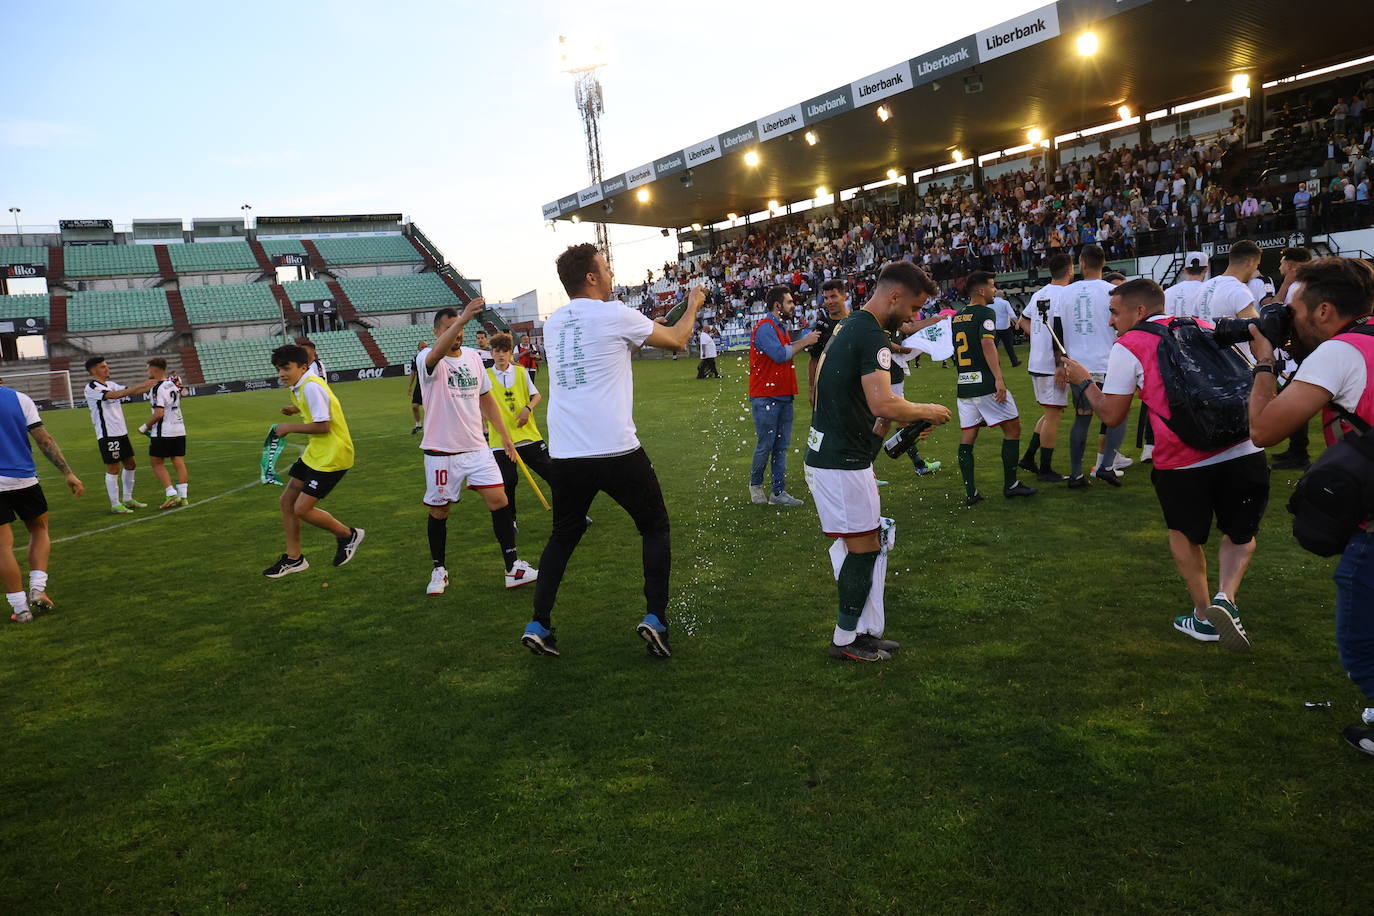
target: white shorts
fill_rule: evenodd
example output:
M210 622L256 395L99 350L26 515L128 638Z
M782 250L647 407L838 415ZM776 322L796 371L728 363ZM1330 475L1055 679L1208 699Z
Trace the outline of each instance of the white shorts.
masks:
M957 398L960 425L963 430L985 425L991 427L1020 417L1013 397L1009 391L1003 403L996 402L992 393L974 398Z
M1053 375L1032 375L1032 380L1035 397L1038 404L1047 407L1065 407L1068 403L1068 385L1058 386Z
M816 505L823 533L832 538L860 536L878 531L881 525L878 487L872 467L854 470L842 469L816 468L808 465L804 467L805 478Z
M468 489L481 489L504 486L503 477L489 448L475 451L450 455L424 455L426 490L423 502L431 506L440 506L459 502L465 483Z

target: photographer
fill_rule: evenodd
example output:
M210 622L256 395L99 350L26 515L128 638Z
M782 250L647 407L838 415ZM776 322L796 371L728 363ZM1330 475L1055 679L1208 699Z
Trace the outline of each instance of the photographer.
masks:
M1191 613L1174 618L1174 628L1201 642L1219 642L1232 651L1247 651L1250 645L1235 605L1236 594L1255 549L1255 536L1268 501L1268 471L1262 450L1244 438L1220 449L1202 450L1186 444L1170 427L1171 409L1160 366L1160 336L1142 326L1149 323L1167 326L1178 319L1164 314L1165 294L1156 282L1142 277L1113 288L1110 295L1111 324L1118 334L1108 358L1106 378L1099 390L1087 368L1073 359L1064 360L1065 373L1079 400L1086 402L1108 427L1124 421L1137 391L1147 407L1155 443L1151 478L1168 528L1170 551L1194 605ZM1205 550L1214 516L1223 537L1219 551L1219 590L1210 600Z
M1305 263L1295 273L1291 300L1292 332L1298 348L1308 353L1292 382L1277 396L1274 372L1274 344L1254 327L1250 328L1256 367L1249 412L1252 442L1260 446L1274 445L1306 425L1313 416L1323 412L1328 446L1338 439L1332 407L1346 411L1367 423L1374 423L1374 394L1367 385L1374 370L1374 334L1363 331L1374 301L1374 272L1366 262L1331 256ZM1342 666L1363 692L1370 705L1374 705L1374 565L1374 542L1367 523L1349 539L1336 569L1336 640ZM1344 732L1345 739L1358 750L1374 756L1374 729L1351 725Z

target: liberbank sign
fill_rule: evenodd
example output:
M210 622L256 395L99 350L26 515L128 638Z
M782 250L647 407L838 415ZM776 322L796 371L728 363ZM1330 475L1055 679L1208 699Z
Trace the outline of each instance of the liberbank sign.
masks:
M1061 36L1061 18L1073 31L1123 11L1144 5L1152 0L1060 0L901 63L663 157L602 182L600 197L592 187L543 206L544 219L561 217L583 205L649 184L659 178L741 152L824 120L858 109L1051 39Z

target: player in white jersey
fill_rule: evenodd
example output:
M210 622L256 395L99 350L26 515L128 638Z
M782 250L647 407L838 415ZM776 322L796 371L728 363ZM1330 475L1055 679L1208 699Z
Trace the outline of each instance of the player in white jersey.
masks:
M1229 253L1228 268L1224 273L1203 283L1192 316L1214 323L1219 319L1256 317L1258 313L1255 305L1257 301L1247 283L1255 277L1261 258L1261 250L1252 240L1241 240L1233 245Z
M186 447L186 430L181 410L181 393L177 382L167 376L167 363L164 358L154 357L147 361L148 378L155 383L149 397L152 410L149 420L138 429L150 438L149 454L154 474L163 486L166 498L160 508L167 509L188 505L188 474L185 461ZM165 463L167 459L171 460L177 475L177 484L173 485Z
M1053 470L1052 463L1062 413L1068 402L1068 388L1058 373L1062 355L1054 338L1064 333L1064 323L1060 300L1073 275L1072 259L1066 254L1059 253L1051 256L1047 264L1051 277L1051 283L1037 291L1021 313L1018 324L1030 339L1030 350L1027 362L1036 399L1042 410L1042 415L1036 423L1027 450L1019 462L1020 467L1037 475L1037 479L1043 482L1063 482L1069 479Z
M464 487L479 493L490 511L493 530L502 552L506 588L515 588L537 580L537 571L517 556L514 517L505 492L503 477L488 444L484 419L499 431L506 455L513 462L517 454L499 407L490 393L491 381L476 350L461 347L463 328L485 307L484 298L473 299L460 314L452 308L439 309L434 318L435 346L416 355L415 368L422 391L425 421L422 443L426 481L425 504L428 509L428 537L434 569L426 593L432 595L443 594L448 582L446 562L447 521L451 505L459 501Z
M295 344L302 347L306 350L309 360L307 374L313 375L324 381L328 381L325 366L319 358L315 344L305 336L295 337Z
M1196 315L1196 304L1208 272L1208 259L1202 252L1190 252L1185 255L1185 260L1180 279L1166 290L1165 314L1175 317Z
M1110 295L1114 285L1102 278L1106 255L1099 245L1085 245L1079 255L1083 279L1068 285L1058 298L1064 329L1063 343L1069 356L1087 368L1099 385L1105 381L1108 358L1117 336L1110 324ZM1084 398L1075 395L1076 416L1070 434L1070 488L1076 489L1090 486L1082 469L1093 415L1091 407ZM1095 476L1113 486L1121 486L1112 467L1116 452L1124 438L1125 422L1106 431L1105 446L1099 454Z
M144 394L154 386L151 380L129 389L110 380L108 364L103 356L92 356L85 361L85 367L91 378L84 391L85 399L90 411L101 459L106 468L105 483L113 514L130 514L134 509L146 508L147 504L136 501L133 495L136 463L121 404L122 400ZM123 497L119 494L122 481Z

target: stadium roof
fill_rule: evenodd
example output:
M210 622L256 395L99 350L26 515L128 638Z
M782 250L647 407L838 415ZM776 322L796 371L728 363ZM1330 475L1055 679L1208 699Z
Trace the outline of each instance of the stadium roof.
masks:
M1233 76L1245 73L1256 91L1263 81L1315 68L1370 46L1368 32L1324 27L1350 11L1348 4L1327 0L1306 4L1298 15L1290 0L1060 0L691 146L544 205L543 218L673 227L713 222L766 209L768 200L785 202L811 199L822 186L834 191L882 181L890 168L904 173L951 162L952 150L969 157L1027 143L1028 130L1039 129L1046 138L1115 119L1122 104L1139 116L1230 85ZM1079 54L1077 39L1088 30L1096 35L1099 51L1090 57ZM757 150L760 164L749 166L743 153ZM885 121L875 115L879 102L891 112ZM636 199L640 187L649 190L646 203ZM807 131L817 134L815 146L804 140ZM691 184L682 180L691 168Z

